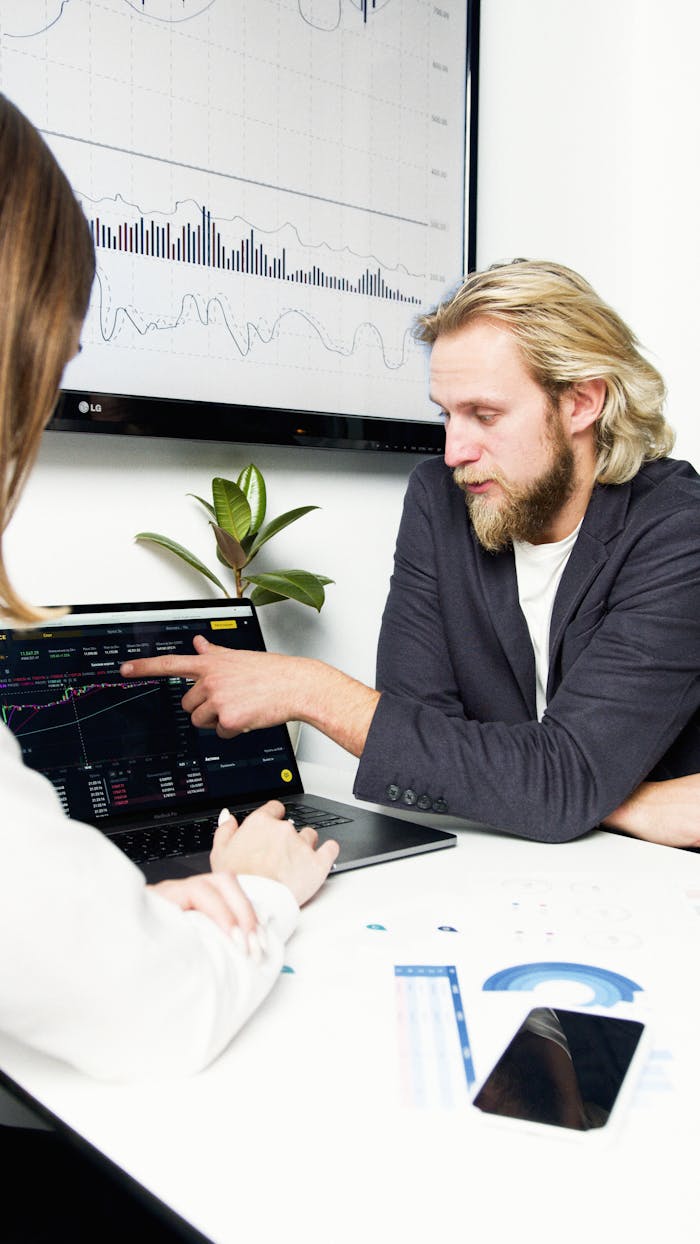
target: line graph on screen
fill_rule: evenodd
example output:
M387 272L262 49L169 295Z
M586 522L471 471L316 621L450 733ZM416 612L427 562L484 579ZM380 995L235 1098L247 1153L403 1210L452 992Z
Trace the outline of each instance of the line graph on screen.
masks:
M392 0L297 0L298 13L302 20L314 29L331 33L338 29L344 16L344 10L355 11L366 26L368 18L385 7ZM173 24L178 24L192 20L214 7L218 0L121 0L134 13L150 20ZM52 10L43 0L25 0L22 13L15 16L16 23L11 32L14 37L36 37L44 33L57 23L73 0L56 0Z
M0 689L0 719L9 727L21 744L27 763L41 769L97 763L133 753L134 741L157 729L165 750L176 751L177 739L173 730L162 726L170 717L162 712L161 701L169 692L158 680L141 680L128 685L122 681L70 682L55 684L41 679Z

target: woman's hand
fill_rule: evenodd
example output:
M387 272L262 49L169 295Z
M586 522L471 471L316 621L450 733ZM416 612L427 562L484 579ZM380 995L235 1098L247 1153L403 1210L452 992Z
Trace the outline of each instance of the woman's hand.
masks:
M259 927L255 909L234 876L226 872L193 875L183 879L166 880L147 887L184 911L198 911L206 915L225 932L230 934L241 949L257 957L259 951L266 948L264 931Z
M215 874L231 872L269 877L287 885L300 907L313 896L324 882L339 852L339 845L330 839L317 849L318 835L310 826L298 830L286 817L286 809L280 801L270 801L247 816L241 824L224 809L214 839L210 860Z

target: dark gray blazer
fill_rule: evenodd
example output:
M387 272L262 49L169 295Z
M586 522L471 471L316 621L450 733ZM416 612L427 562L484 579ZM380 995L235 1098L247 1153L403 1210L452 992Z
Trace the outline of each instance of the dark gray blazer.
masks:
M381 695L356 777L355 794L365 800L443 811L480 821L528 838L553 842L571 840L598 824L647 777L664 778L700 770L700 477L689 464L669 459L646 465L628 485L596 487L557 592L551 626L548 707L541 723L536 720L534 655L519 601L513 553L486 554L473 534L463 496L442 459L420 463L410 478L397 543L394 569L379 642L377 680Z

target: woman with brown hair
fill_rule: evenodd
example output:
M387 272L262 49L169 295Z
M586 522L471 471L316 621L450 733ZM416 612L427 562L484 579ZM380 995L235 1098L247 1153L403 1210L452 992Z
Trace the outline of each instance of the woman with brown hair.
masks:
M140 871L96 829L67 819L52 784L23 765L16 741L5 726L0 726L1 837L6 884L0 909L0 1030L101 1078L122 1078L189 1073L202 1068L220 1052L279 977L284 944L295 926L299 908L322 884L338 851L334 842L317 849L312 829L294 830L281 804L271 803L251 815L241 828L228 816L216 834L213 859L234 860L240 875L253 860L256 874L238 881L226 864L210 874L148 887ZM94 274L94 255L88 225L65 176L37 131L8 100L0 95L0 534L5 530L51 414L66 363L76 353ZM51 615L25 604L9 583L0 545L0 613L14 625L31 624Z

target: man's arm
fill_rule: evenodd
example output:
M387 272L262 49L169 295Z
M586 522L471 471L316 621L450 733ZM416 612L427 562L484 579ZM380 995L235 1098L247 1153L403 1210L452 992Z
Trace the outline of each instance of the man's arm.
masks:
M310 724L355 756L361 756L380 693L317 659L228 649L212 644L204 636L195 636L193 656L169 655L135 660L124 664L120 670L125 677L172 676L195 680L181 701L196 728L214 728L221 737L231 737L243 732L295 720Z
M606 817L603 824L643 840L678 847L700 847L700 773L660 782L645 782L611 814Z
M318 729L356 757L361 757L380 693L324 663L312 659L229 650L197 637L193 657L175 656L142 659L123 666L123 672L129 677L172 676L197 679L182 701L196 726L214 728L224 737L284 720L302 720ZM700 846L700 774L663 782L643 783L621 806L604 819L607 825L644 840L679 847ZM257 691L251 704L251 688ZM243 702L245 710L235 707Z

